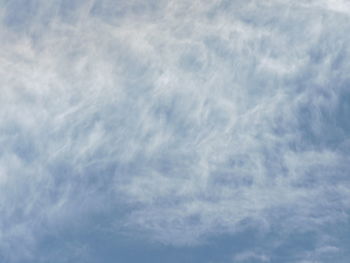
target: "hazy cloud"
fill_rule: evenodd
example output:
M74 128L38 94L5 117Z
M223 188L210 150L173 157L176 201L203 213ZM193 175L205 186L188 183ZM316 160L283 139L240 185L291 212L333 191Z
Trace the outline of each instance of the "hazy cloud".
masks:
M46 235L54 235L56 229L64 229L77 225L91 227L94 215L105 217L106 223L99 227L131 236L141 236L149 240L178 246L200 244L210 237L226 233L233 235L252 225L264 232L274 231L281 232L281 242L294 231L303 232L313 231L322 236L327 225L342 224L348 226L350 193L349 188L349 122L350 106L348 46L349 6L346 1L208 1L48 1L33 0L29 1L5 1L1 6L0 95L0 253L4 260L14 261L39 258L38 245ZM270 256L253 256L266 263ZM79 245L73 254L85 253Z

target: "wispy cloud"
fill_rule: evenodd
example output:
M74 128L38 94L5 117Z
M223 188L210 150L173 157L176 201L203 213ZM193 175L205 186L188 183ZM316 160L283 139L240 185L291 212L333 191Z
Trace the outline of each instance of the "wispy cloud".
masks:
M258 262L270 262L270 259L266 255L257 253L250 251L246 252L245 252L235 255L233 261L234 262L253 262L251 261Z
M4 258L15 261L17 257L36 258L36 244L46 235L80 220L88 224L92 214L108 215L113 231L126 231L132 236L142 233L149 240L175 245L198 244L210 236L241 231L247 220L266 231L280 231L287 235L295 230L321 232L324 225L347 222L349 207L349 126L350 100L348 73L350 68L348 57L349 38L345 33L349 25L348 4L344 1L248 1L109 1L6 1L1 7L0 95L0 250ZM124 211L113 217L110 211Z

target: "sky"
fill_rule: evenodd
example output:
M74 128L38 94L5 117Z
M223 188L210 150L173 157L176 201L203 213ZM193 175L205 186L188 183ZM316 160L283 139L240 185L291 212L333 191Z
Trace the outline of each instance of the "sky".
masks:
M13 263L188 263L192 262L211 263L347 263L350 256L350 3L345 0L38 0L0 0L0 262Z

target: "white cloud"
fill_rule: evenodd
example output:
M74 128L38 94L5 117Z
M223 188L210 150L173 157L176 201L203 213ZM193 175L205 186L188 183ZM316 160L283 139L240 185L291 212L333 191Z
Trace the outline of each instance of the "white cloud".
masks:
M0 130L1 152L0 193L2 221L0 232L3 244L20 238L34 244L45 227L49 228L56 224L67 224L81 213L91 213L105 209L103 203L108 200L110 206L125 205L135 207L127 213L127 220L116 219L118 225L126 225L131 231L136 228L146 232L149 239L175 244L190 244L202 241L205 236L226 232L235 233L244 219L252 219L268 228L278 218L292 228L308 228L314 225L336 222L345 216L331 211L348 209L349 191L346 177L348 158L342 149L348 129L340 120L336 128L330 121L338 117L340 100L347 94L347 74L350 63L341 58L347 55L349 38L343 34L349 23L348 18L326 9L321 12L306 0L296 4L274 1L241 3L222 1L214 3L207 1L160 1L158 5L151 2L131 1L120 6L108 0L99 2L88 1L71 10L69 16L55 5L36 1L41 8L19 29L3 23L1 29L0 73L2 92L0 99ZM280 207L289 211L283 218L271 212ZM6 6L1 13L4 22L13 10ZM9 247L2 245L0 249L8 251ZM299 225L290 226L292 220ZM329 196L337 196L336 202Z
M250 251L246 251L248 252L243 252L238 254L234 256L233 261L234 262L252 262L252 260L255 262L270 262L270 260L268 256L254 252Z

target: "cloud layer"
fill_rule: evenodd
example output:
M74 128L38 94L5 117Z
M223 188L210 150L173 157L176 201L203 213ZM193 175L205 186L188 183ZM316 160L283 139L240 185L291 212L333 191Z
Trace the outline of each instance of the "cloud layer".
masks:
M1 7L1 28L0 75L2 91L0 98L0 253L5 260L15 261L38 257L38 243L59 229L81 225L94 228L93 216L105 217L107 222L96 227L131 236L141 236L151 241L180 246L201 244L212 236L228 233L232 235L252 226L265 233L276 231L281 233L281 242L293 232L314 232L323 238L334 235L324 230L327 225L338 224L348 226L350 198L349 171L350 94L348 73L350 69L348 56L350 40L346 33L350 25L349 4L345 1L218 1L75 1L5 1ZM335 236L304 256L307 261L316 253L332 253L338 244ZM245 262L247 255L269 263L270 256L247 252L235 257Z

